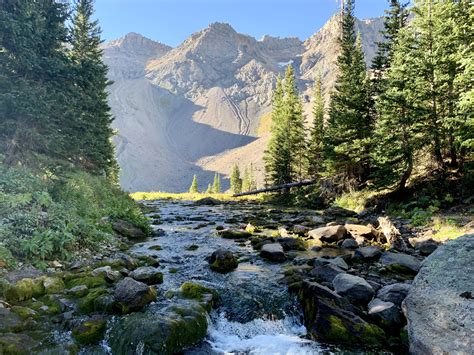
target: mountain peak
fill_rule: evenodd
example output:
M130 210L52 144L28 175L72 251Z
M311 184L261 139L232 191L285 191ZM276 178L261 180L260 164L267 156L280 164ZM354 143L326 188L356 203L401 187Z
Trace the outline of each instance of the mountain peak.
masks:
M230 24L221 22L214 22L209 25L208 28L209 29L213 31L226 32L231 32L235 33L236 32L235 30Z
M133 32L131 32L118 39L110 41L104 45L105 48L109 48L114 47L134 51L139 50L167 51L171 49L171 47L159 42L150 39L140 34Z

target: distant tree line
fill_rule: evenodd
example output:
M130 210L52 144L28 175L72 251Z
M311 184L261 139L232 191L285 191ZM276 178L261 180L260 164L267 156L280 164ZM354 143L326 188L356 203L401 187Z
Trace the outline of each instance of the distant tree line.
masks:
M107 68L102 59L100 31L97 21L93 20L93 0L76 0L71 7L67 2L51 0L2 0L0 6L0 149L3 154L3 163L9 166L24 165L41 161L47 166L53 167L60 161L96 174L105 174L114 181L117 176L117 166L111 139L113 132L111 127L112 117L107 100Z
M266 182L275 185L300 180L304 177L331 180L343 189L360 189L370 181L380 186L391 186L400 192L404 190L417 162L423 159L432 162L437 170L443 172L452 167L462 171L468 161L472 161L474 148L474 95L473 88L474 66L474 11L470 0L437 1L433 0L415 0L411 9L397 0L391 0L384 19L383 42L378 43L378 50L369 71L366 67L360 36L355 31L354 0L346 0L341 20L340 52L337 62L338 76L326 111L321 75L316 78L314 92L313 123L307 135L292 66L287 67L284 80L278 76L273 98L271 137L265 156Z

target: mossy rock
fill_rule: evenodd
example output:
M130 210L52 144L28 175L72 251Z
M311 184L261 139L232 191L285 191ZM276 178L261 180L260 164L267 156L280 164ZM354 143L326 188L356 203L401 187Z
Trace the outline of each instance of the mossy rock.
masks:
M90 289L108 285L103 274L97 276L93 276L89 273L83 273L81 274L77 274L76 277L73 277L66 281L66 286L69 290L70 289L77 286L84 285L88 287Z
M218 296L217 292L211 289L196 283L190 282L186 282L181 285L180 289L183 297L200 301L202 300L204 295L206 294L210 294L212 295L214 300L218 298Z
M102 339L105 332L106 326L106 320L101 317L97 317L86 320L72 330L72 334L73 338L83 345L88 345L98 343Z
M142 255L138 257L139 262L140 260L141 265L147 266L156 267L160 266L159 260L150 256L146 255Z
M198 249L200 247L197 245L193 244L186 247L187 252L188 251L194 251Z
M153 353L167 355L182 353L184 349L199 343L204 339L207 333L207 312L199 305L192 306L174 306L173 309L168 309L171 313L167 316L158 317L154 314L148 313L135 313L123 319L113 327L110 333L109 344L113 353L135 353L139 343L145 354L149 354Z
M44 277L42 281L44 287L45 293L50 294L56 294L61 293L65 290L65 285L62 279L58 277Z
M102 288L97 288L90 290L88 294L83 298L79 301L78 306L79 311L83 313L91 313L95 310L94 303L96 299L103 295L108 294L108 292L106 288L100 287Z
M43 303L43 305L47 306L48 308L45 312L40 309L38 310L48 315L52 315L59 314L61 311L61 306L58 299L53 295L49 295L42 296L39 300L39 301Z
M170 274L175 274L179 271L175 268L170 268L169 271Z
M155 251L160 251L164 249L159 245L154 245L150 247L147 249Z
M23 319L33 318L34 319L39 317L38 313L34 310L30 308L21 306L13 306L10 311L18 315Z
M228 229L226 229L218 231L218 233L222 238L229 239L245 239L249 238L253 235L252 234L244 230L232 228Z
M34 279L26 278L19 281L15 284L10 287L5 291L5 295L6 299L10 302L15 303L28 300L34 297L40 297L45 293L45 289L43 283L41 279Z
M0 354L9 355L27 355L31 354L34 349L39 345L37 342L27 335L23 334L6 333L4 334L0 334Z

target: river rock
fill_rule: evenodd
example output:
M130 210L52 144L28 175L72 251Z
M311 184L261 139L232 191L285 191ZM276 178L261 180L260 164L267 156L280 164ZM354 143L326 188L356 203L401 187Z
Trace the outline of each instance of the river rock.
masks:
M87 345L97 343L102 339L105 332L106 326L106 320L101 316L94 316L82 322L77 326L72 329L72 334L73 338L83 345Z
M333 242L337 242L343 239L346 233L345 227L341 225L334 225L336 226L323 227L312 230L308 232L308 236L314 239L319 240L322 242L326 242L330 243Z
M253 235L252 234L243 229L229 228L230 229L225 229L218 231L218 234L222 237L226 239L245 239L249 238Z
M76 298L84 297L89 291L88 287L85 285L80 285L73 287L65 292L72 297L78 297Z
M471 354L474 347L474 263L473 259L474 251L474 234L469 234L450 241L440 247L425 260L403 304L403 309L408 321L408 332L410 343L410 352L414 354Z
M210 206L222 204L222 202L221 201L211 197L206 197L195 201L194 204L199 206L204 205L208 205Z
M295 234L301 236L305 236L310 230L310 228L306 226L300 225L295 225L294 227L293 225L292 232Z
M357 213L351 210L346 209L336 206L330 206L332 207L326 209L323 213L325 216L334 217L345 217L343 218L352 217L356 217Z
M163 274L154 267L148 266L143 266L145 267L140 267L131 272L128 276L134 279L134 280L142 282L148 285L152 285L160 283L163 283Z
M21 317L7 308L0 308L0 333L11 332L16 332L22 330L24 326L23 327L23 322Z
M290 237L286 238L277 238L277 242L281 244L285 252L286 251L294 250L299 251L305 251L306 249L306 244L304 240L300 238L295 238Z
M403 316L400 307L391 302L386 302L379 299L375 298L368 305L368 314L372 316L382 328L393 329L401 328Z
M271 244L266 244L262 246L260 253L262 257L271 261L278 262L284 262L286 259L282 245L278 243L269 243Z
M341 248L348 249L356 249L360 246L359 245L355 239L349 238L342 241Z
M136 239L142 239L146 238L146 235L143 230L139 229L129 222L122 220L118 219L120 220L116 220L112 225L112 228L118 233L123 236L129 239L135 240Z
M109 344L113 354L157 354L170 355L180 353L187 348L202 341L207 333L207 312L200 304L195 301L190 300L183 304L174 304L167 308L161 310L159 315L155 314L151 312L137 313L132 314L116 323L110 331Z
M39 345L39 343L26 334L9 333L0 334L0 354L4 354L6 355L10 354L21 355L25 354L30 354L35 351Z
M116 282L121 276L120 272L112 270L112 269L109 265L101 267L92 270L91 274L95 277L102 276L106 279L105 280L111 283Z
M409 241L410 245L420 252L421 255L427 256L434 252L438 247L439 244L431 238L425 238L421 237L423 238L409 238Z
M375 261L379 259L382 254L382 249L376 246L369 246L367 247L361 247L356 250L353 258L357 260L368 261Z
M218 249L212 253L209 259L210 268L217 272L223 273L227 273L232 271L238 267L238 260L230 250L222 249Z
M419 271L421 264L419 260L413 256L402 253L386 252L382 254L380 259L380 263L385 266L385 268L391 271L411 274L415 274Z
M351 224L345 224L345 227L347 231L351 236L355 238L358 237L362 237L369 240L376 239L378 234L376 230L372 227L367 226L363 225Z
M381 288L377 293L377 298L383 301L387 302L391 302L398 306L400 306L402 302L406 297L411 287L411 284L401 283L396 283L394 284L388 285Z
M43 285L46 293L49 294L61 293L65 288L64 282L60 278L56 277L45 277L43 280Z
M328 264L324 265L319 265L314 267L310 274L313 277L319 282L323 282L332 283L335 277L340 274L345 273L342 269L335 265L331 264Z
M299 298L302 306L304 317L304 323L311 337L317 341L340 344L361 345L379 345L383 343L385 338L385 334L383 330L374 324L368 322L362 318L364 313L352 305L344 298L327 288L315 282L304 281L301 289L299 292Z
M114 294L114 299L122 313L127 313L139 310L149 303L156 299L157 293L155 289L141 282L135 280L129 277L126 277L117 284Z
M372 298L374 294L374 291L371 285L364 279L358 276L347 274L338 274L332 282L334 288L337 294L348 298L352 302L358 304L367 304Z

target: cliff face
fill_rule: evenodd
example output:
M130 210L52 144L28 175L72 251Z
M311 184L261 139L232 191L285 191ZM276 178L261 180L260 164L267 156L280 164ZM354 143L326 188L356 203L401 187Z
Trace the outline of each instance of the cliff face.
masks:
M125 189L133 191L157 190L170 191L183 191L188 188L193 175L197 173L202 189L210 182L215 171L228 175L233 164L238 163L242 168L250 162L256 164L258 181L262 176L262 157L269 134L261 127L269 125L260 120L271 110L271 95L277 75L283 72L286 65L291 64L295 67L305 104L305 112L310 112L310 102L313 80L317 73L323 73L327 93L333 85L335 78L335 62L338 51L337 39L338 33L337 17L333 17L320 31L304 42L296 38L278 38L267 36L260 40L238 33L228 24L214 23L207 28L192 35L179 46L172 48L133 33L104 45L104 59L110 69L109 76L114 82L110 89L110 102L115 118L114 127L118 129L116 140L118 161L122 168L121 183ZM381 40L379 32L383 24L381 19L357 21L357 28L361 35L367 62L371 60L375 52L375 42Z

